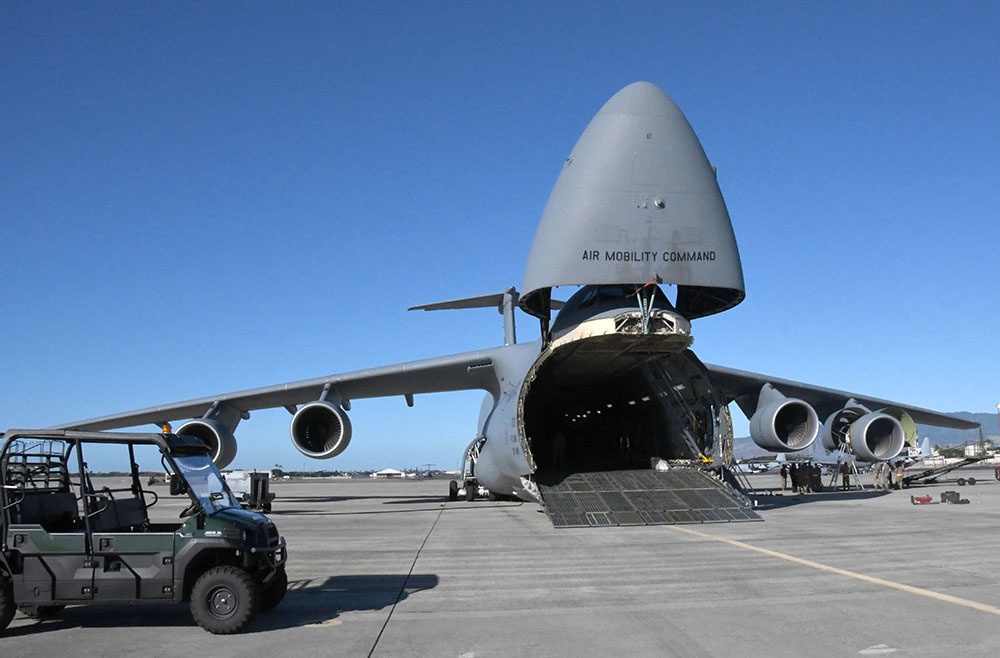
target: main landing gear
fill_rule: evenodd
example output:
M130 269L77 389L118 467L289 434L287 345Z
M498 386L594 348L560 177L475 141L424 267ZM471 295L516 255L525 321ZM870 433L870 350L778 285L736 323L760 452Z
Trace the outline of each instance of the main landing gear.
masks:
M449 481L449 501L457 501L460 497L469 503L479 497L491 496L489 492L480 486L475 476L477 462L481 451L486 441L486 437L477 437L466 448L463 459L462 484L455 480Z
M465 480L461 487L458 482L454 480L449 482L449 501L456 501L461 498L468 502L475 500L479 496L489 496L489 493L482 488L474 478Z

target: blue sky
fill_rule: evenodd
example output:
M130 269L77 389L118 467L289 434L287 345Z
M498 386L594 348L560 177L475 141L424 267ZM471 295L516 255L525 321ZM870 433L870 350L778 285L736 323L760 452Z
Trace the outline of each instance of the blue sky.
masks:
M0 427L41 426L201 396L497 345L502 341L501 317L489 310L407 314L410 305L498 291L519 283L538 219L565 157L594 113L618 89L639 79L664 87L684 111L717 169L743 257L748 298L737 309L694 322L695 350L706 361L870 394L945 411L994 411L1000 395L994 380L998 358L1000 214L1000 8L988 2L595 2L79 3L5 1L0 13ZM259 412L239 427L238 467L400 468L430 463L452 469L475 431L481 393L421 395L412 410L400 399L355 401L349 451L329 462L309 462L291 447L285 410ZM533 321L521 315L521 339L538 336Z

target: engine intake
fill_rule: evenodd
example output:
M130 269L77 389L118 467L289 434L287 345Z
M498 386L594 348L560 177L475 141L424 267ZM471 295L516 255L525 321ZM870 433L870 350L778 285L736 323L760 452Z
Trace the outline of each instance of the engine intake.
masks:
M225 425L214 420L206 419L196 419L185 422L176 432L178 435L183 434L196 437L210 448L212 459L219 469L223 469L233 461L237 452L237 443L233 433Z
M904 443L904 434L902 426L899 421L885 413L873 412L863 416L852 424L851 431L851 445L859 458L868 462L888 460L896 457L902 450Z
M824 426L823 435L824 446L830 450L836 450L846 442L850 444L850 448L859 459L868 462L891 460L901 452L906 438L903 422L909 420L909 415L900 413L901 418L894 417L884 410L873 412L860 405L852 405L838 411L830 416Z
M762 387L756 412L752 416L750 424L751 437L757 445L765 449L781 452L797 451L809 447L819 435L820 425L816 412L809 404L799 399L786 397L769 383Z
M308 457L316 459L327 459L337 456L347 448L351 438L351 425L348 417L344 411L328 401L321 400L305 404L293 416L290 427L290 434L294 447Z

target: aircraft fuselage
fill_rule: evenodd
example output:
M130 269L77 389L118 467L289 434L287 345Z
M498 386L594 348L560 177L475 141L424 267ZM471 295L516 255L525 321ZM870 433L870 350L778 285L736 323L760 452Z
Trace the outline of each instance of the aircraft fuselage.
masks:
M657 286L583 286L568 302L553 325L549 341L505 347L505 358L496 359L501 394L481 420L481 435L487 438L477 461L476 476L480 484L494 492L536 499L532 482L556 482L571 473L649 468L657 460L700 460L723 451L717 438L731 435L723 401L715 391L705 367L688 347L692 341L690 323L675 311Z

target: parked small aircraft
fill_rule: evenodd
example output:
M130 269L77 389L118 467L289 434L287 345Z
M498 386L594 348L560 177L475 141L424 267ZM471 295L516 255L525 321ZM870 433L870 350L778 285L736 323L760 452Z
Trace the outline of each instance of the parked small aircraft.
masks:
M735 473L752 474L766 473L780 468L782 465L788 463L784 453L778 453L774 459L755 458L742 460L737 461L731 468Z

